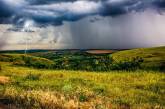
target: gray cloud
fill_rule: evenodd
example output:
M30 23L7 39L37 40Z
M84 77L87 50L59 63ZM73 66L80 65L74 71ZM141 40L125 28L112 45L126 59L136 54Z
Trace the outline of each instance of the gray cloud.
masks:
M49 48L50 46L53 48L104 48L110 49L144 47L165 45L165 38L164 40L165 33L163 29L165 27L164 16L165 0L85 0L21 0L0 0L0 24L9 24L14 25L4 29L9 33L0 34L0 49L4 48L4 45L9 45L7 43L24 44L27 38L31 41L30 43L32 48L39 47L44 48ZM35 44L39 44L38 45L34 47ZM46 46L43 44L47 44Z
M158 14L152 10L147 10L147 11L140 13L132 13L120 16L116 18L109 17L105 17L99 18L102 20L97 20L99 21L93 23L89 23L89 19L88 18L77 22L72 23L67 23L67 24L70 28L71 36L73 40L73 43L74 47L79 48L90 48L111 49L116 49L144 47L160 46L164 46L165 44L165 32L163 28L165 27L165 16Z
M38 44L39 49L40 48L66 48L89 49L93 48L98 49L125 49L130 48L145 47L160 46L164 46L165 44L165 33L164 29L165 25L165 15L161 15L154 11L150 9L140 13L131 13L122 15L114 18L115 17L103 17L99 16L89 17L83 19L76 22L66 22L61 26L53 27L55 26L49 26L45 28L41 28L35 32L33 33L14 33L10 33L10 41L16 40L20 43L24 44L26 38L30 38L31 39L29 43L32 48L35 48L34 44ZM91 23L91 19L97 19L97 21ZM22 49L24 49L23 46ZM8 35L9 37L9 32Z
M117 16L123 14L129 13L133 11L142 11L148 8L153 8L157 10L164 8L165 1L161 0L85 0L35 0L0 0L1 7L0 8L0 22L3 23L12 23L21 25L28 19L34 20L38 25L62 25L64 20L65 21L76 21L88 16L94 15L109 16Z

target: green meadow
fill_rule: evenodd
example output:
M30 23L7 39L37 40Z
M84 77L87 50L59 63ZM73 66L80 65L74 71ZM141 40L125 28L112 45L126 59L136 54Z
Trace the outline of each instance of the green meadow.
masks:
M18 53L16 52L0 53L0 108L23 109L164 109L165 107L165 47L159 47L157 48L145 48L129 50L120 51L116 51L111 54L89 54L85 52L71 52L67 51L59 52L48 51L44 52L37 52L25 54Z

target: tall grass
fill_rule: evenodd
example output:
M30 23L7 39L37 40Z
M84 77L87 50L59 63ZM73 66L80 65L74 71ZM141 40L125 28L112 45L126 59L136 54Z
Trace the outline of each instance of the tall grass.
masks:
M125 107L126 108L133 108L137 109L142 108L157 108L157 107L161 108L165 107L165 74L161 72L150 71L146 71L140 70L132 72L133 71L123 71L99 72L72 71L60 70L42 70L24 67L13 66L12 64L3 62L1 65L3 69L0 72L0 76L5 76L11 79L9 83L4 84L0 85L0 89L2 89L0 92L2 97L10 101L14 104L19 107L44 108L51 109L49 106L56 109L57 108L52 106L59 106L59 108L70 109L69 105L74 108L89 109L89 108L94 109L105 109ZM49 99L46 102L45 99Z

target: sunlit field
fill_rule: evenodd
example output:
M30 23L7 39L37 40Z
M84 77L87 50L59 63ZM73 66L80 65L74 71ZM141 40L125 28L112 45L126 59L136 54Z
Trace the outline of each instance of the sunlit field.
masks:
M143 67L147 61L146 60L150 58L161 60L160 65L164 62L163 51L157 52L160 58L154 58L158 55L151 54L155 51L150 51L147 55L144 49L143 51L144 55L142 57L144 60L139 68L135 69L129 69L115 70L110 69L102 71L94 69L93 70L89 69L80 70L80 69L75 70L67 69L46 67L42 64L43 68L37 67L33 63L32 66L26 64L25 58L20 58L23 54L1 54L0 71L0 108L22 109L88 109L161 109L165 108L165 77L164 70L158 68L161 66L156 66L152 69L148 69L153 66L154 61L150 61L150 67L144 68ZM47 66L49 63L51 66L54 61L48 59L51 58L50 53L49 54L50 57L46 59L43 57L49 55L42 55L45 53L36 53L34 54L29 54L25 55L35 59L33 59L34 63L38 61L37 65L45 62ZM129 52L129 56L131 54L130 51L123 51L112 54L112 56L121 57L119 53L123 54ZM94 63L101 67L108 64L103 64ZM137 52L136 55L141 57L142 53L142 51L139 56ZM67 59L67 64L72 65ZM148 57L148 54L155 56ZM104 57L98 58L100 61ZM117 58L123 60L124 62L124 58ZM114 64L119 66L122 64ZM164 49L163 47L158 49ZM129 61L125 61L130 64ZM92 64L88 64L89 67ZM65 59L67 58L65 54ZM127 54L123 55L126 56Z

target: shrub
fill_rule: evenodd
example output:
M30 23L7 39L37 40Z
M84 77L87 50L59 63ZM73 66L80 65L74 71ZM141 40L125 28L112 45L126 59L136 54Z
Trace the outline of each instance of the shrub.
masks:
M0 57L0 61L6 62L10 62L10 59L12 59L8 56L6 55L2 55L1 53Z
M23 56L23 59L25 63L25 65L31 67L45 69L43 68L48 69L52 69L54 66L54 62L51 61L47 59L43 58L36 57L30 56Z
M135 70L140 68L141 66L142 61L143 63L143 58L139 57L138 57L128 60L117 62L114 61L110 67L111 70Z
M119 62L113 59L114 58L110 55L84 55L68 56L62 55L56 56L56 58L50 60L46 58L37 57L28 55L0 55L0 60L2 60L1 57L6 57L3 59L7 60L7 59L11 61L15 65L19 65L31 67L42 69L59 69L72 70L76 70L95 71L100 71L119 70L135 70L141 67L142 66L140 66L143 61L143 59L139 57L137 57L130 59L124 60ZM164 65L163 63L161 68L160 66L160 69L163 69Z
M82 92L79 96L79 100L80 102L84 102L88 100L88 97L84 94Z
M165 71L165 62L161 62L159 70L160 69L161 71Z

